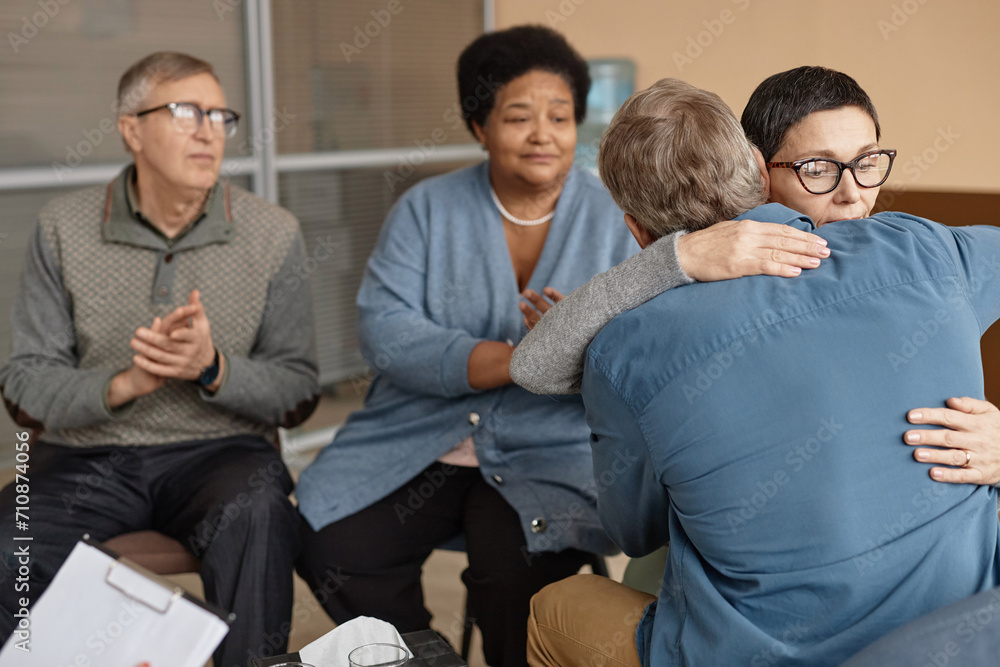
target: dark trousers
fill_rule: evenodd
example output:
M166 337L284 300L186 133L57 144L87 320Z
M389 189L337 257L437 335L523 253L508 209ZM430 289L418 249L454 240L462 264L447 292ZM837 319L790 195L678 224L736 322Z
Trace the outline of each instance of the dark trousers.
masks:
M299 548L298 515L288 499L293 483L274 446L259 437L240 436L206 441L143 447L104 446L84 448L35 443L30 449L30 519L27 533L15 529L16 482L0 490L0 632L5 640L14 630L13 613L18 609L14 585L18 565L16 561L14 535L32 535L29 582L31 603L37 600L83 533L100 542L126 532L154 529L183 542L200 560L206 600L238 615L214 658L216 667L245 667L251 655L282 653L286 649L293 597L293 564Z
M557 553L529 554L518 515L502 496L484 481L479 468L465 468L435 463L392 494L363 510L314 532L303 519L303 549L296 567L333 620L338 624L363 614L389 621L402 633L429 628L431 616L424 605L421 577L422 565L435 547L464 532L469 566L461 575L468 592L469 612L482 632L486 663L499 667L526 665L527 621L531 596L546 585L576 573L587 560L587 553L573 549Z

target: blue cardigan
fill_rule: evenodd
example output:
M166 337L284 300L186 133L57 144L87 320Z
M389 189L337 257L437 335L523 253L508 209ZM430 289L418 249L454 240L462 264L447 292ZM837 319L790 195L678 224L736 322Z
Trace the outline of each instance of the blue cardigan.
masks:
M405 484L466 437L472 435L483 476L518 511L530 551L558 551L572 546L597 553L614 553L594 510L598 488L593 478L588 429L580 396L537 396L513 384L485 392L470 388L467 377L469 354L480 341L520 341L527 331L518 308L519 295L500 216L489 194L488 162L420 182L405 193L391 210L369 262L358 297L361 353L376 374L362 409L352 414L333 440L301 475L296 493L301 513L316 530L369 506ZM528 286L537 292L550 285L566 294L639 250L601 181L575 168L567 178L541 255Z

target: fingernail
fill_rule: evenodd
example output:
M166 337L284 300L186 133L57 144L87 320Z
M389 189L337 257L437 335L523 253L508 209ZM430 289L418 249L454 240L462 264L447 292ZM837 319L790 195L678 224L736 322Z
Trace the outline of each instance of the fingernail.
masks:
M810 258L808 262L811 266L816 267L820 265L820 260L816 258Z
M932 469L931 471L931 475L933 479L940 480L943 476L943 471L938 469Z
M909 418L912 422L912 420L921 420L922 418L922 413L919 411L913 411L909 414Z
M929 453L924 451L916 451L916 460L921 461L927 461L929 458Z
M830 254L830 250L825 247L820 249L820 255L824 257L828 257Z
M791 271L792 275L796 276L800 274L801 274L801 268L797 267L791 267Z
M911 443L918 443L920 440L920 433L906 433L905 438L906 442Z
M824 238L820 237L815 237L816 241L819 245L826 246L828 245L828 241Z

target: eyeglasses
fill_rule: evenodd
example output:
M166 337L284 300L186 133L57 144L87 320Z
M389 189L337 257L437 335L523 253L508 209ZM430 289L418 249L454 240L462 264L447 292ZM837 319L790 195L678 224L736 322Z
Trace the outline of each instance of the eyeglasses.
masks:
M204 117L208 117L210 129L217 132L223 132L228 139L236 134L240 114L230 109L211 109L203 110L196 104L188 102L173 103L173 102L132 114L139 117L164 109L169 109L172 115L174 125L179 132L193 134L200 128Z
M794 169L803 187L810 193L819 195L829 193L838 187L844 170L849 168L859 188L873 188L882 185L888 178L897 150L886 149L865 153L846 163L826 158L811 158L790 162L767 162L768 168L789 168Z

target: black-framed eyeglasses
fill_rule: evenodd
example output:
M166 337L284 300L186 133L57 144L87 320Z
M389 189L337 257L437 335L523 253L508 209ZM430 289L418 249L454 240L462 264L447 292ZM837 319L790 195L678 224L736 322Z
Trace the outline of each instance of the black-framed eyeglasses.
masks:
M882 185L888 178L897 150L883 149L865 153L846 163L827 158L811 158L790 162L767 162L768 168L791 168L795 171L801 184L810 193L819 195L829 193L838 187L844 170L849 168L859 188L873 188Z
M171 113L174 124L178 131L189 134L195 133L201 126L203 119L207 116L209 121L210 129L217 132L223 132L228 139L236 134L240 114L230 109L220 108L203 110L197 104L189 102L172 102L157 107L138 112L132 115L139 117L167 108Z

